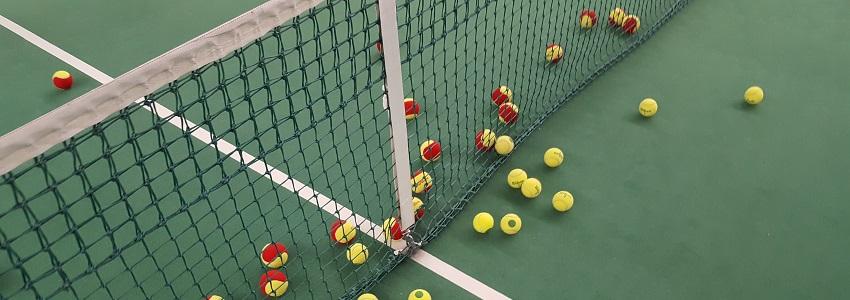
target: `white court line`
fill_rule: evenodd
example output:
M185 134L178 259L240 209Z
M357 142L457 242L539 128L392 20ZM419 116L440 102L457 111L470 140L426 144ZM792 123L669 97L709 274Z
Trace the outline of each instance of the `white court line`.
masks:
M234 145L222 139L218 139L207 130L184 118L174 115L174 111L164 106L152 101L152 110L148 105L143 107L202 142L207 144L241 164L253 161L247 168L265 177L284 188L296 194L304 200L343 220L353 218L360 231L378 241L384 242L384 235L381 227L362 216L339 204L332 199L314 190L308 186L250 154L240 150ZM412 254L411 259L426 268L482 299L510 299L504 295L423 250L419 249ZM0 15L0 24L14 33L57 58L103 84L115 79L58 47L23 27ZM396 250L401 250L405 248L407 242L401 241L393 241L391 247ZM141 98L135 101L139 103L145 99Z

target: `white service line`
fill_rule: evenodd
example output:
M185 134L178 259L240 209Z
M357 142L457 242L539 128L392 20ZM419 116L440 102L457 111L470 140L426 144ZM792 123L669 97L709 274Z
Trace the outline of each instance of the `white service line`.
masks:
M218 139L207 130L184 118L174 115L174 111L153 101L152 106L142 106L177 127L202 142L211 146L221 153L242 164L250 163L248 168L292 192L308 202L341 219L353 218L359 230L378 241L384 241L384 235L382 227L322 194L308 186L250 154L240 150L234 145L222 139ZM419 264L482 299L510 299L501 293L423 250L418 249L410 258ZM29 42L68 64L102 84L112 81L114 78L106 74L12 21L0 15L0 24ZM391 247L396 250L403 250L407 244L402 240L392 242ZM145 99L141 98L135 101L140 103Z

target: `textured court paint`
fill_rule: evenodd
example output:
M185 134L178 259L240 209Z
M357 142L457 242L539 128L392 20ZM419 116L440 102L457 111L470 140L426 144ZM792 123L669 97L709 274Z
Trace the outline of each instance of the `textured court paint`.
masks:
M82 74L73 68L23 40L5 28L0 27L0 60L2 67L0 71L0 104L3 108L0 112L0 135L4 134L28 122L53 108L70 100L99 85L96 81ZM74 85L72 89L65 91L59 90L53 86L51 79L53 73L58 70L65 70L70 72L74 78Z
M850 278L850 218L850 184L850 117L846 70L850 68L850 34L845 30L850 24L844 13L850 10L850 2L836 0L811 2L718 0L695 1L651 39L553 116L525 142L439 238L425 249L491 286L519 299L801 299L837 299L850 297L846 278ZM471 219L480 210L499 216L514 211L523 217L523 231L510 238L498 232L480 236L471 230ZM519 166L543 181L544 191L538 199L529 201L503 183L508 171ZM564 214L555 213L549 201L554 193L562 188L571 191L577 199L571 212ZM542 162L543 151L555 145L565 150L566 162L559 169L548 169ZM743 91L752 83L765 87L766 100L756 108L743 103ZM648 121L637 114L637 104L646 96L660 100L659 114Z

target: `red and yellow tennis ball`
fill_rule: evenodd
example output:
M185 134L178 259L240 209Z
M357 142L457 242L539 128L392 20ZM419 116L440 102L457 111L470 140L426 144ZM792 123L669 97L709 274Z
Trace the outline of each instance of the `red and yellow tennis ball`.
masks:
M356 237L357 232L356 227L352 223L345 220L336 220L331 226L329 233L330 233L331 239L339 245L343 245L348 244L354 241Z
M508 102L499 106L498 112L499 120L503 123L507 124L511 124L515 123L518 118L519 110L518 106L512 103Z
M476 148L480 151L490 151L495 143L496 138L496 134L492 130L488 129L485 129L478 132L475 137L475 142Z
M587 30L592 28L597 22L597 15L595 11L591 9L585 9L581 11L579 18L579 24L581 28Z
M640 21L638 17L633 15L629 15L624 18L624 20L622 24L622 30L626 33L630 35L636 33L640 27Z
M273 242L265 245L261 251L261 255L260 253L262 263L268 268L276 269L281 267L287 262L288 258L288 252L285 246L281 243L277 242Z
M383 50L382 42L377 42L375 46L377 51L377 53L382 54Z
M413 201L414 216L415 220L416 221L417 221L423 217L425 213L425 210L424 203L421 199L417 197L413 197L412 201Z
M419 194L424 193L428 191L432 188L433 184L433 180L429 173L422 170L417 170L414 174L411 179L412 192Z
M55 87L63 90L67 90L71 88L73 84L73 78L69 72L62 70L56 71L53 75L52 80Z
M427 140L420 145L420 154L422 159L427 162L434 161L440 158L441 154L441 144L434 140Z
M218 295L210 295L205 299L210 300L224 300L224 298Z
M513 92L508 87L503 85L493 90L491 94L491 99L494 104L498 106L506 102L512 102Z
M283 296L287 290L288 286L288 282L287 277L284 273L278 270L269 270L262 274L260 278L259 284L261 292L264 296L269 297L275 298Z
M385 220L382 226L383 231L385 236L386 236L388 241L391 240L400 240L403 236L403 232L397 218L393 217Z
M367 261L369 254L368 248L364 245L360 243L356 243L349 246L346 252L346 256L351 263L355 265L361 265Z
M564 50L560 45L552 43L554 44L548 44L545 53L546 61L553 64L556 64L563 58L564 54Z
M622 8L618 7L615 7L609 14L608 21L609 25L614 27L618 27L622 26L627 15L627 13Z
M412 98L406 98L405 100L404 98L405 117L407 120L411 120L415 118L420 114L421 108L420 104L417 102Z

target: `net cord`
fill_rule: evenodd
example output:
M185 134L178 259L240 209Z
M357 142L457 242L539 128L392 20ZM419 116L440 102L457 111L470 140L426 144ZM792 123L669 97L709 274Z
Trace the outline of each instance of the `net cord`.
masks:
M235 18L125 73L114 80L88 92L69 102L0 137L0 153L4 154L0 159L0 175L4 174L106 118L182 76L209 63L224 57L240 47L260 37L281 24L324 2L323 0L271 0Z

